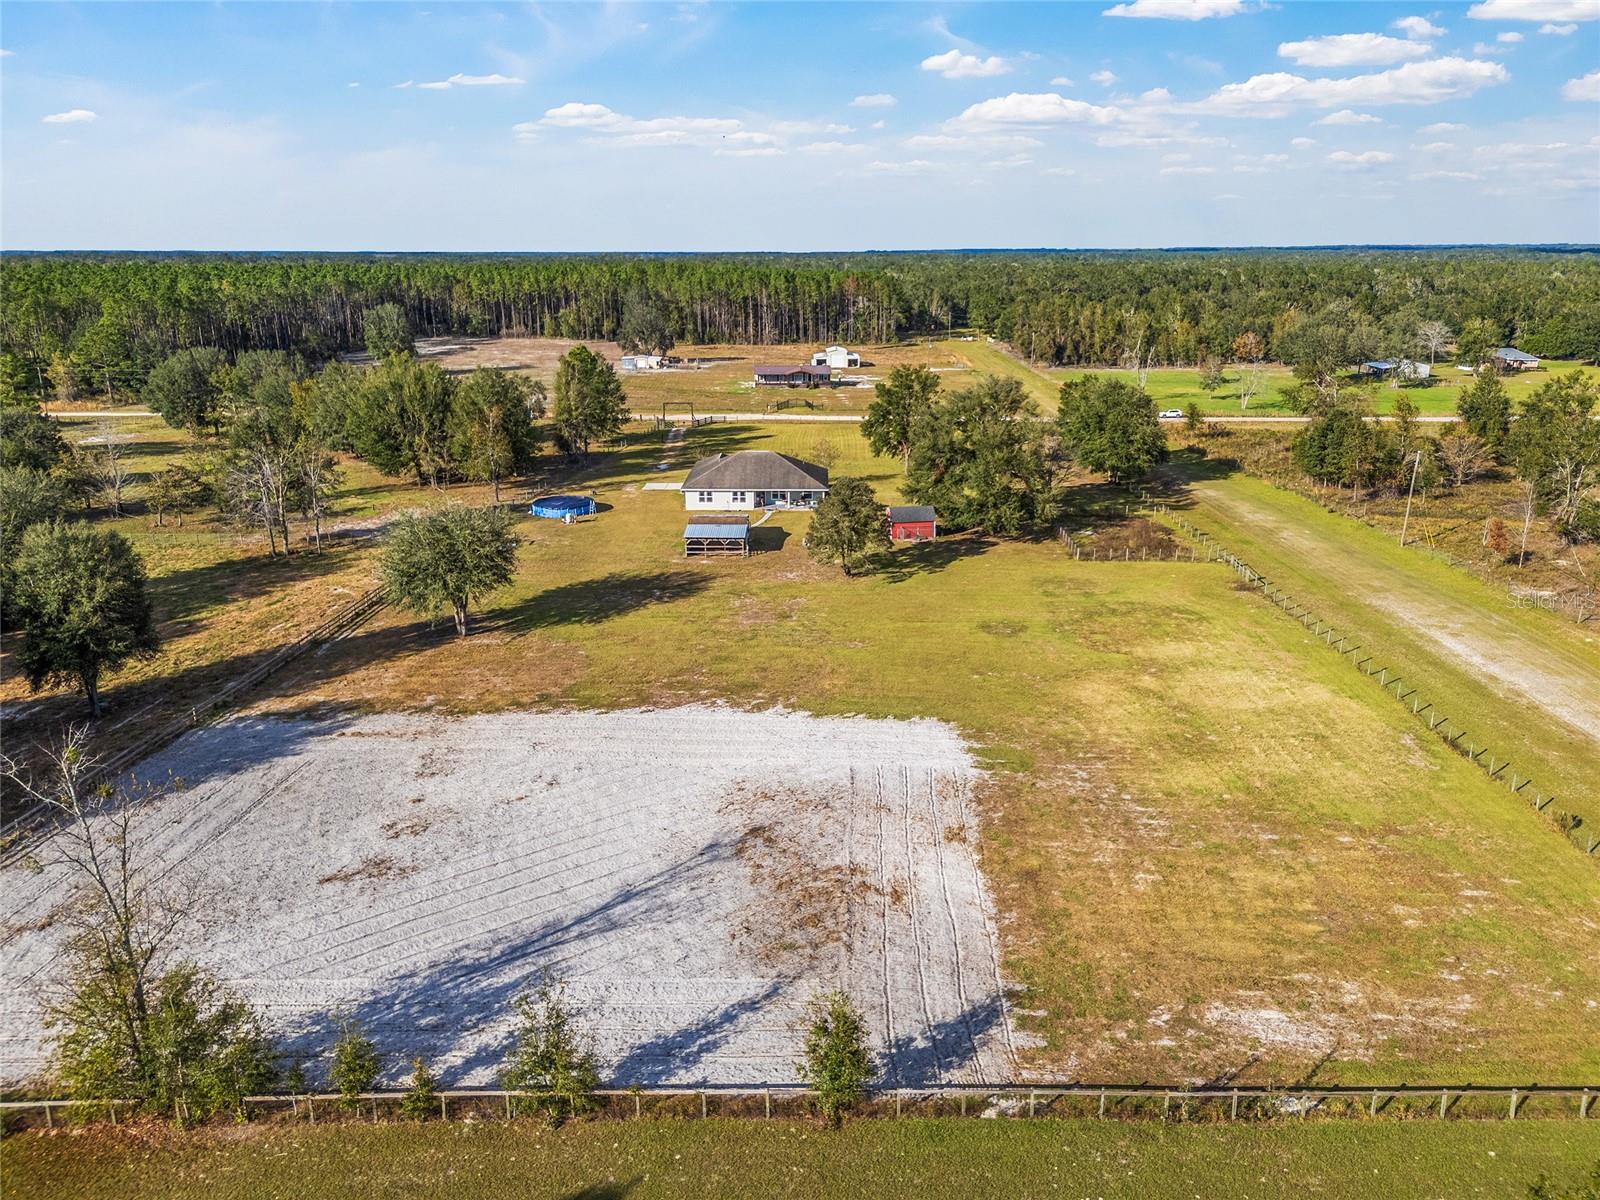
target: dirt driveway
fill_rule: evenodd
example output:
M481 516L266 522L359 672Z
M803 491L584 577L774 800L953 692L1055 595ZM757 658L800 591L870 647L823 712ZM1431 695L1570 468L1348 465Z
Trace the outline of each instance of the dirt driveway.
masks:
M1256 485L1234 478L1195 483L1194 491L1202 512L1209 509L1237 528L1276 545L1292 557L1296 571L1318 578L1326 590L1400 623L1474 675L1491 680L1498 692L1533 706L1584 735L1600 750L1600 657L1593 648L1593 635L1572 624L1547 631L1532 614L1459 600L1430 585L1425 575L1395 569L1365 545L1374 535L1363 526L1339 531L1351 536L1336 536L1317 520L1302 521L1251 492ZM1267 563L1258 563L1260 569L1273 574Z

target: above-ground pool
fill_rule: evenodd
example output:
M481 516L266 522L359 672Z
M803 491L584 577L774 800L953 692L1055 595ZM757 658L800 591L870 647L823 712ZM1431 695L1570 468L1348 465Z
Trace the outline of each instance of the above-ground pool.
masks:
M595 514L596 504L592 497L573 495L554 495L538 499L529 507L531 515L544 518L560 519Z

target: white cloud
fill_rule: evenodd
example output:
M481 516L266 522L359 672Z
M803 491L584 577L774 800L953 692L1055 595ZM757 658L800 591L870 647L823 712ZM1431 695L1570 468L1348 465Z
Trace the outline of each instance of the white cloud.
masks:
M1330 153L1327 157L1328 161L1342 166L1360 168L1392 162L1397 157L1392 153L1381 151L1367 151L1359 153L1343 150Z
M885 128L887 124L886 120L880 119L873 122L870 126L871 129L877 130L881 130Z
M1032 165L1033 159L1024 154L1015 154L1004 159L988 161L985 165L990 168L999 169L1015 169Z
M0 58L8 58L14 56L14 51L8 49L0 48Z
M1452 151L1456 148L1454 143L1442 141L1437 141L1413 146L1414 149L1422 153L1442 153Z
M778 140L771 134L749 131L737 119L675 116L641 119L617 112L602 104L570 102L548 110L538 124L545 127L579 130L606 137L618 144L638 146L707 146L725 150L772 144Z
M1563 37L1569 36L1577 30L1579 25L1569 22L1564 24L1546 23L1540 26L1538 34Z
M1134 147L1147 148L1169 145L1215 146L1224 147L1230 144L1227 138L1219 136L1205 136L1181 133L1167 134L1151 134L1128 132L1114 132L1095 135L1094 142L1097 146L1108 148Z
M41 123L48 124L74 124L94 122L97 118L97 114L91 110L79 108L75 108L67 111L46 115L41 119Z
M1401 39L1374 33L1355 33L1330 35L1280 44L1277 54L1300 65L1331 67L1370 65L1386 65L1425 58L1432 52L1431 44L1411 39Z
M1372 114L1361 113L1348 109L1343 109L1318 119L1313 124L1320 126L1341 126L1371 124L1383 124L1382 119Z
M1227 115L1286 115L1298 107L1333 107L1341 105L1428 104L1469 96L1482 88L1504 82L1510 77L1502 64L1450 57L1408 64L1382 72L1341 78L1308 79L1285 71L1258 75L1240 83L1229 84L1188 108L1194 112Z
M1564 99L1571 101L1600 101L1600 70L1596 70L1576 79L1570 80L1563 85L1561 92Z
M857 95L850 103L852 107L861 108L881 108L894 107L898 102L894 95L885 93Z
M352 81L352 82L347 83L347 88L353 89L360 88L361 84L357 82Z
M1092 73L1089 77L1091 81L1106 87L1108 87L1117 82L1118 78L1113 72L1107 69L1105 69Z
M1424 134L1439 134L1459 132L1465 131L1468 127L1464 124L1447 122L1438 122L1420 128L1418 132Z
M514 134L518 141L530 142L538 139L540 130L539 124L535 122L521 122L511 126Z
M908 149L913 150L978 148L990 153L1006 149L1034 149L1045 145L1039 139L1025 135L982 131L975 131L959 134L921 134L906 138L902 144Z
M1291 139L1291 144L1294 148L1303 149L1318 145L1316 139L1301 136Z
M1516 44L1524 41L1524 36L1522 33L1513 31L1499 32L1496 37L1496 42L1504 44Z
M1056 76L1050 80L1051 86L1062 87L1072 87L1076 85L1071 78L1064 76Z
M865 146L861 144L853 144L836 141L819 141L803 145L798 148L800 152L814 154L839 154L859 152L865 150Z
M1118 109L1065 98L1055 93L1030 94L1013 93L971 105L955 120L954 124L970 127L997 125L1041 125L1071 123L1109 124L1122 114Z
M1444 36L1447 30L1434 24L1427 17L1417 16L1407 16L1393 21L1390 27L1403 31L1408 38L1423 40Z
M1113 17L1196 21L1211 18L1223 18L1249 11L1244 0L1130 0L1105 10L1101 15Z
M1473 172L1442 170L1435 170L1423 172L1413 173L1408 178L1414 181L1428 181L1435 180L1459 182L1474 182L1481 181L1484 176Z
M1043 169L1040 174L1053 177L1068 177L1075 176L1077 172L1073 168L1056 166Z
M1552 22L1557 21L1584 21L1600 19L1600 0L1483 0L1470 8L1467 14L1469 18L1483 20L1518 20Z
M899 174L919 173L937 168L937 164L927 160L915 159L914 160L896 161L875 160L867 164L867 170L883 173Z
M732 148L719 146L713 150L713 155L721 157L770 157L780 155L785 152L779 148L772 146L742 147Z
M922 70L937 73L947 79L986 78L1009 73L1012 68L1006 60L997 56L983 58L955 49L926 58L920 64Z
M494 73L486 75L470 75L458 73L442 80L416 83L410 80L394 85L398 88L409 88L414 87L425 90L449 90L460 87L518 86L525 82L522 78Z
M826 135L847 134L855 132L854 127L843 124L817 121L795 120L781 120L772 122L768 127L771 132L782 135Z
M1208 166L1184 166L1174 165L1162 167L1159 173L1164 176L1185 176L1208 175L1216 173L1216 168Z

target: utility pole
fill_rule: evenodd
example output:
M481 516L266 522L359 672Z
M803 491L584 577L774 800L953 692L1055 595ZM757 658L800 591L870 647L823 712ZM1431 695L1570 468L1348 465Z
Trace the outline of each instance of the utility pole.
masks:
M1415 454L1413 470L1408 491L1407 505L1399 540L1401 545L1405 545L1406 537L1415 485L1420 466L1420 461L1422 454L1420 448Z

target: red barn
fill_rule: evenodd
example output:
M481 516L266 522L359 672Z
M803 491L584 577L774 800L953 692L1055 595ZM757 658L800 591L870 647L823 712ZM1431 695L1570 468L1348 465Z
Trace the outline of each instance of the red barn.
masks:
M933 541L936 536L937 526L935 509L930 506L889 506L887 512L891 539L897 541Z

